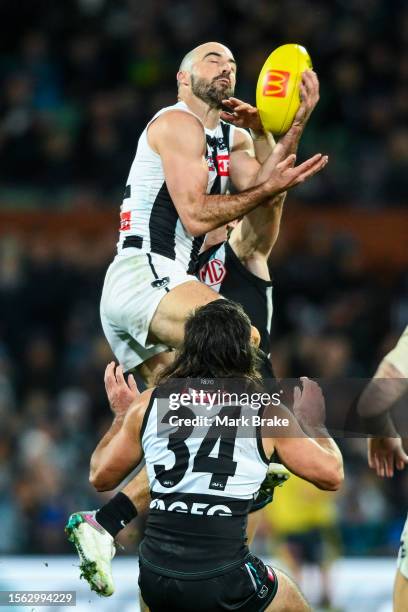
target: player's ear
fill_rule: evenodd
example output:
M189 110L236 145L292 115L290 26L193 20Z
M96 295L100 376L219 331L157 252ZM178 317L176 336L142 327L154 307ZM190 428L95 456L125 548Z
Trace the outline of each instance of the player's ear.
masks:
M189 85L190 83L190 74L188 71L182 70L177 72L177 81L179 86L182 85Z

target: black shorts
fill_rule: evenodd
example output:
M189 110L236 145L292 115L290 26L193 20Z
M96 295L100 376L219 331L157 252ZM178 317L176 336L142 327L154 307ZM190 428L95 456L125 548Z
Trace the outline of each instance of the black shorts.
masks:
M140 569L139 580L139 585L143 599L151 612L223 612L227 611L248 612L263 612L276 595L278 584L277 576L271 567L265 565L259 558L250 554L241 565L226 573L209 578L196 579L167 577L155 572L141 560L139 560Z

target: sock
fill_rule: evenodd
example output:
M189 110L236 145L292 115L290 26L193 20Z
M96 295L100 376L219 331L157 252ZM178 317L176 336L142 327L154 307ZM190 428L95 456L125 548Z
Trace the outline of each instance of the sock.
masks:
M113 537L115 537L119 531L125 527L131 520L137 516L137 511L131 500L124 493L119 492L108 502L96 512L95 518L100 525Z

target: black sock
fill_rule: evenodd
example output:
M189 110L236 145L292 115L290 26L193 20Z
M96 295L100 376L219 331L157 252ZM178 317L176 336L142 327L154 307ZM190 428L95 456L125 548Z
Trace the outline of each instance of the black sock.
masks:
M125 527L131 520L137 516L137 511L131 500L123 493L119 491L113 498L97 511L95 517L98 523L113 537L115 537L119 531Z

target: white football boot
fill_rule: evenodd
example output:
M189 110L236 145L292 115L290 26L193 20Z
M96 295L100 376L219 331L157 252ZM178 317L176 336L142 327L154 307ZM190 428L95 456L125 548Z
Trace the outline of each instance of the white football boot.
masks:
M113 537L95 520L96 511L85 511L72 514L69 519L65 529L68 538L75 546L81 561L80 566L81 572L80 577L86 579L92 590L102 596L109 596L113 594L114 588L111 565L111 561L115 554L116 550Z

